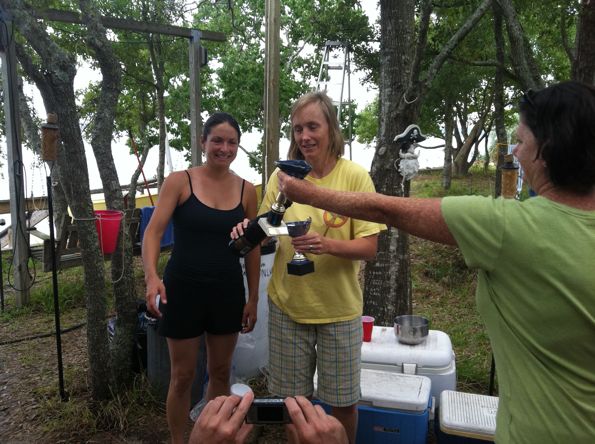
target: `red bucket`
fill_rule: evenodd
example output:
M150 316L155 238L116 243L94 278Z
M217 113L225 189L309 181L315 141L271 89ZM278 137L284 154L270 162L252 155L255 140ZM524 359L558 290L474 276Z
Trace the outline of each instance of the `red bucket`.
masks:
M95 210L96 219L95 222L98 234L100 247L103 254L110 254L114 252L116 247L122 218L122 212L114 210Z

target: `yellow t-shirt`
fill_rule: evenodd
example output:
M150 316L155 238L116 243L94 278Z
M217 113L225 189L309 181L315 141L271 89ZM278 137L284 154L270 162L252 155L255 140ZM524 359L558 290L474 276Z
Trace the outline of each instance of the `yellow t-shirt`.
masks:
M361 261L341 258L328 254L319 255L305 254L314 264L315 272L301 276L287 274L287 265L294 253L289 236L280 236L268 290L271 301L296 322L305 323L326 323L350 320L361 315L363 306L362 293L357 279ZM348 240L377 234L386 227L380 224L349 218L306 205L294 203L286 210L284 222L312 219L310 230L333 239ZM332 171L321 180L307 176L305 180L326 188L347 191L375 192L374 185L368 173L360 166L346 159L339 159ZM275 170L270 178L259 213L268 212L278 193L277 175Z

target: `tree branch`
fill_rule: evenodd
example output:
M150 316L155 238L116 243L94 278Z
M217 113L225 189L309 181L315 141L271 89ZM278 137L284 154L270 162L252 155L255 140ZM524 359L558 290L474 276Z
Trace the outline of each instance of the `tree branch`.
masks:
M501 7L507 25L507 29L511 46L511 54L514 68L521 81L523 89L539 89L544 85L538 73L529 45L527 44L525 35L517 16L516 11L510 0L496 0Z
M560 17L561 15L560 28L561 38L563 47L570 61L571 66L575 64L576 58L575 50L572 47L570 43L568 34L567 29L567 25L566 16L564 8L561 8Z
M424 92L429 88L441 67L457 46L469 33L490 7L492 0L483 0L483 1L463 25L451 38L446 44L438 55L434 60L421 80L421 87Z
M414 79L420 79L421 63L424 57L425 49L427 45L427 38L431 14L432 12L432 0L424 0L422 7L418 37L414 57L414 61L411 70L411 79L410 84L414 84Z

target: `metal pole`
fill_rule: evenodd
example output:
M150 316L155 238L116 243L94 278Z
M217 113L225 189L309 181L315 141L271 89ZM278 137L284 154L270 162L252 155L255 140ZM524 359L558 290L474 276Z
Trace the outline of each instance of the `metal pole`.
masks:
M53 214L52 183L51 174L47 176L48 210L50 242L50 254L52 269L53 298L54 306L55 324L56 344L58 367L59 391L62 401L68 401L68 396L64 388L63 365L62 356L61 337L60 314L58 290L57 267L55 245L54 223Z
M29 237L26 228L25 208L26 204L24 193L23 178L23 165L20 138L21 134L16 87L16 66L15 47L12 30L12 20L6 10L0 8L0 55L2 59L2 75L4 86L5 133L7 148L11 218L11 224L13 231L14 246L13 251L13 271L16 290L16 306L20 308L27 305L29 301L30 277L28 268L29 250Z
M352 150L353 128L353 113L351 101L351 93L350 84L351 80L350 73L351 75L350 64L351 57L350 50L350 45L346 45L347 57L347 89L348 93L347 97L348 107L348 135L349 155L349 159L352 160Z
M275 168L275 161L279 159L279 134L280 130L279 113L279 104L280 54L280 4L279 0L265 0L265 33L266 37L265 46L265 78L266 98L264 115L265 119L265 163L264 165L267 179L271 175Z
M3 285L4 287L3 278L3 270L2 255L1 246L0 248L0 303L2 313L4 310L4 290ZM0 226L4 226L5 224L5 219L0 219Z

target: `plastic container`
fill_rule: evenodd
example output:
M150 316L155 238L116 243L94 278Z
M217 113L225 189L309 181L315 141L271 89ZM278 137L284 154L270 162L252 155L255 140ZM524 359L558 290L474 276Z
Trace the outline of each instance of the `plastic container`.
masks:
M96 216L95 223L98 234L100 247L103 254L110 254L115 251L120 230L120 226L123 215L122 211L112 210L96 210L95 213Z
M396 337L393 326L374 326L371 341L362 343L362 368L390 371L399 374L409 374L426 376L430 378L432 382L431 396L434 397L434 403L438 406L440 393L444 390L456 390L456 371L455 356L452 349L452 344L448 335L442 331L430 330L425 341L416 345L401 344Z
M358 427L356 437L356 443L375 444L426 444L428 436L428 428L432 406L430 394L431 388L431 380L425 376L405 375L388 371L361 369L361 399L358 405ZM328 413L331 407L321 403Z
M156 392L160 400L165 401L167 396L170 378L170 362L166 338L162 336L157 332L158 324L158 320L153 318L148 317L147 336L147 377L151 385ZM195 405L203 396L204 383L206 376L206 349L204 335L200 341L196 368L196 372L191 391L191 405Z
M457 443L465 444L493 442L496 428L496 417L499 398L491 396L446 390L441 393L441 399L439 413L439 425L437 432L438 443L442 444Z

